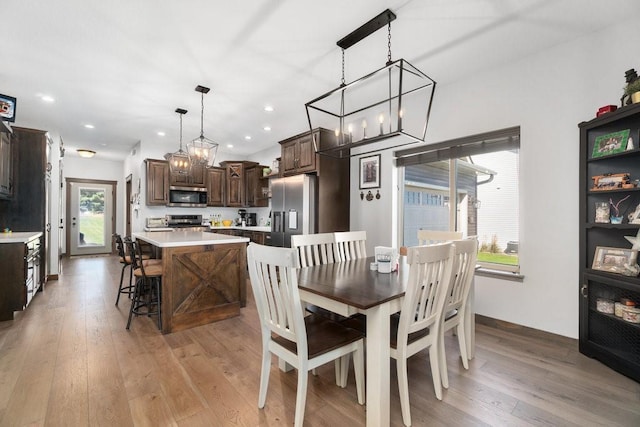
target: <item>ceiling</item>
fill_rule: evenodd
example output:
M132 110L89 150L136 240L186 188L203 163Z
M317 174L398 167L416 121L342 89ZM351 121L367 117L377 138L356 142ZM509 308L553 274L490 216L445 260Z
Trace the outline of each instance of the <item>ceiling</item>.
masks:
M393 59L404 58L437 81L440 87L479 72L505 64L639 15L640 3L635 0L372 0L242 0L221 2L206 0L167 1L163 0L69 0L59 1L23 0L2 3L4 36L0 74L0 93L18 98L14 125L49 130L61 136L70 155L79 147L98 151L96 158L124 159L138 141L166 146L168 151L176 151L179 144L179 120L175 108L185 108L183 137L185 142L200 135L200 94L193 89L199 84L212 89L204 98L204 135L220 143L220 150L243 157L273 146L276 142L308 129L304 103L340 85L341 53L335 42L388 7L398 16L391 26ZM384 65L387 58L387 31L383 28L346 51L346 81L352 81ZM265 112L264 105L271 105L275 111ZM43 96L53 97L53 102L43 101Z

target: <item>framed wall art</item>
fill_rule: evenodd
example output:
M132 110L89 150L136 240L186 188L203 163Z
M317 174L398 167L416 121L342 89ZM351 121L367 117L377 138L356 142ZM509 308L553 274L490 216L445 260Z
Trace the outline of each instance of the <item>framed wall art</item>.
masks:
M365 189L380 188L380 161L381 157L378 153L377 155L362 157L360 159L360 189Z
M597 270L628 275L631 273L636 265L638 251L630 249L596 246L592 267L592 269Z
M596 137L592 154L592 158L595 158L610 155L622 152L626 150L629 137L630 129L624 130Z
M15 122L16 103L17 101L15 97L0 94L0 120L11 122Z

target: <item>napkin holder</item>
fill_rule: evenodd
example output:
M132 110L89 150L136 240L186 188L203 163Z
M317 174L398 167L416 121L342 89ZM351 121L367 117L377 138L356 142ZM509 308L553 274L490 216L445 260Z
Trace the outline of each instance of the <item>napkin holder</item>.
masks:
M379 246L374 247L375 261L378 266L378 272L383 273L391 273L392 271L396 271L398 264L398 252L396 248Z

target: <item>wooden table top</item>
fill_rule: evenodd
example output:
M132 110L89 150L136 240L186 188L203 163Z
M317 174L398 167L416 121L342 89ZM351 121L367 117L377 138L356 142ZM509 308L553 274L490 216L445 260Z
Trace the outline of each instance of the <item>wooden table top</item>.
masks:
M398 271L390 273L382 273L370 270L370 263L374 261L374 257L362 259L300 268L298 278L298 288L365 310L388 301L404 296L409 270L408 265L401 261L406 257L401 257L400 267Z

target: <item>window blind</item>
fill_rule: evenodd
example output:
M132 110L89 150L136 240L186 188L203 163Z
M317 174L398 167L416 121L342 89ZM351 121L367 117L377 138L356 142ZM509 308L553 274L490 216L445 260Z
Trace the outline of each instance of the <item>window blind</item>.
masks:
M515 126L509 128L473 135L446 141L394 152L396 166L407 166L428 163L455 158L459 158L486 153L516 149L520 148L520 126Z

